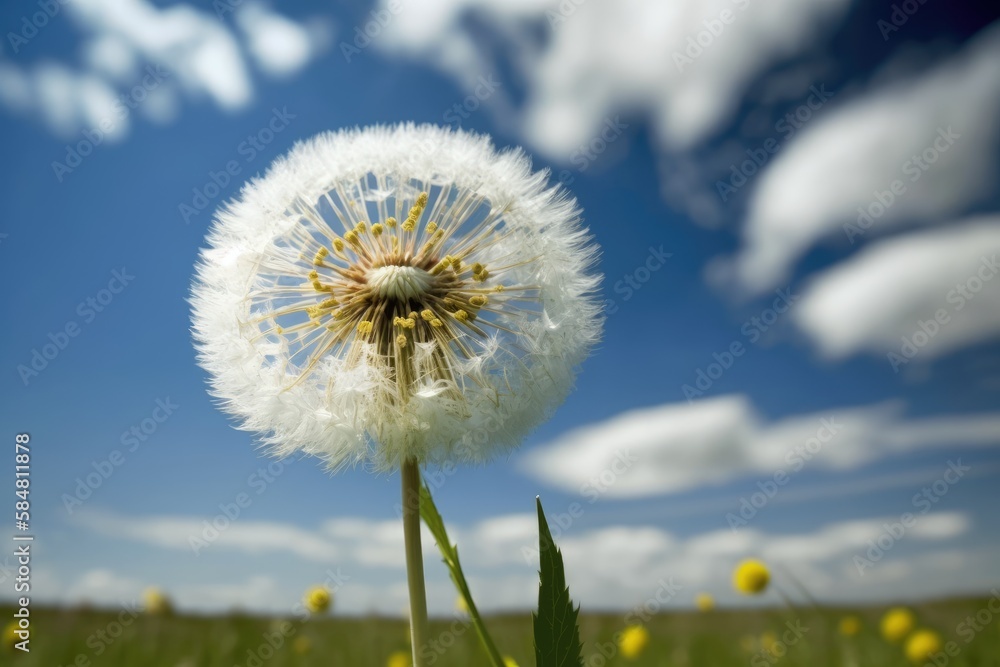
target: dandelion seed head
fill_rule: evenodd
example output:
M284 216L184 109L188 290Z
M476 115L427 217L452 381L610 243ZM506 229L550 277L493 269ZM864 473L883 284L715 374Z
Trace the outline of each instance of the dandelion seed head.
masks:
M201 364L210 372L213 391L225 407L279 456L301 451L322 457L333 467L366 461L381 469L393 469L409 456L425 462L485 462L515 446L563 400L574 380L576 369L599 338L603 318L593 293L600 279L590 271L597 253L580 224L578 207L561 188L547 186L547 172L535 173L522 151L498 152L486 137L429 126L402 125L324 134L300 144L217 214L193 289L194 330Z

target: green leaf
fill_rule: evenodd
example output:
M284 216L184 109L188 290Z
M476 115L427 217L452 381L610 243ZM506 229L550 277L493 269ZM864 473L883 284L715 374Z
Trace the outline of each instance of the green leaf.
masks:
M453 581L464 601L481 642L494 667L505 667L503 658L488 633L484 623L472 598L468 585L461 568L457 547L450 542L442 519L435 505L429 490L425 484L421 484L420 495L420 513L424 522L432 533Z
M579 607L574 608L566 582L562 554L553 541L539 497L536 501L539 525L540 583L537 615L533 613L533 622L536 662L537 667L578 667L582 665L581 646L578 624Z

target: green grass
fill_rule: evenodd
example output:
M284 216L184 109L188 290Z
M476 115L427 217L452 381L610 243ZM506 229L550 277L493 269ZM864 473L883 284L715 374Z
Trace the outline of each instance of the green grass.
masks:
M408 649L406 624L399 619L326 617L302 622L290 620L280 646L266 659L255 662L250 658L269 654L266 636L281 637L280 621L250 616L139 616L118 635L118 613L96 610L37 609L32 612L33 630L30 654L0 652L0 664L23 667L114 666L143 667L238 667L334 666L383 667L391 652ZM661 614L649 619L650 644L636 661L627 660L614 648L614 635L624 627L623 614L582 614L580 623L585 667L628 665L632 667L674 666L710 667L782 665L811 667L865 665L890 667L906 665L900 646L889 645L877 635L877 622L883 608L851 609L791 609ZM945 641L954 641L960 652L945 663L952 667L1000 667L1000 616L995 615L985 627L971 636L958 628L965 618L987 608L986 599L961 599L914 605L920 626L935 629ZM434 667L475 667L488 664L471 627L456 619L432 621L431 636L439 642L440 652L434 651ZM501 651L525 667L534 666L530 615L526 614L487 617L487 624ZM740 647L769 630L780 637L787 624L798 621L808 631L778 659ZM835 633L838 620L849 612L861 617L865 627L857 637L845 639ZM297 654L291 644L299 637L307 637L312 649L305 655ZM0 609L1 618L10 618L11 609Z

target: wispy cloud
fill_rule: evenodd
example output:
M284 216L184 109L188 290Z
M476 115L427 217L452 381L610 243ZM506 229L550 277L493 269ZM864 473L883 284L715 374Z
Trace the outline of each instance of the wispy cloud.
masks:
M917 419L904 418L902 404L890 403L866 407L839 408L766 422L742 394L689 403L671 404L627 412L600 423L584 426L525 454L520 462L523 471L558 488L585 496L597 492L607 498L632 498L683 491L752 475L772 476L778 470L789 476L804 468L835 470L853 469L888 456L921 448L958 445L1000 446L1000 413ZM626 467L618 463L625 454L635 463Z
M950 351L997 336L1000 328L1000 216L986 216L956 223L948 228L909 234L871 244L856 255L813 278L804 291L801 303L793 314L794 322L814 340L822 353L836 359L863 350L887 354L887 365L898 371L904 364L937 357Z
M333 25L325 19L302 24L277 13L261 2L215 3L216 13L181 3L162 8L146 0L79 0L66 4L66 15L82 34L82 60L78 63L46 61L24 66L0 56L0 102L17 114L38 114L53 133L66 138L84 130L100 131L109 142L126 136L132 121L132 109L155 122L168 122L176 116L182 100L207 98L225 111L236 111L253 102L254 70L244 51L266 76L283 77L298 72L327 48L332 37ZM44 25L25 37L18 36L11 41L17 51L31 49L31 40ZM157 74L156 86L150 84L150 66ZM225 19L231 15L239 31ZM136 88L146 88L134 95L142 99L131 99Z
M405 20L391 21L374 43L385 50L424 57L473 86L477 75L490 69L503 51L486 51L468 28L467 16L475 12L487 17L511 48L509 62L527 82L528 94L518 122L530 144L551 156L568 162L579 148L598 136L608 116L632 110L648 115L663 146L686 147L710 135L735 112L746 84L778 61L815 44L836 24L850 3L845 0L824 0L807 4L793 0L721 0L662 3L656 0L622 3L599 0L572 3L553 0L525 2L449 0L410 3ZM541 28L549 34L542 43L531 36ZM390 3L384 0L379 5L385 11Z
M916 596L942 592L940 575L947 572L949 585L958 577L966 587L985 582L986 562L976 550L955 551L955 544L972 529L971 518L960 512L932 512L921 516L893 539L895 543L870 569L859 572L853 556L864 553L901 517L888 515L833 523L798 533L766 532L749 527L735 532L725 528L682 537L653 525L612 525L584 530L568 526L559 536L574 597L590 607L629 609L652 596L664 582L674 582L682 593L667 603L673 607L689 606L695 591L713 591L723 604L745 604L729 588L729 575L736 561L753 554L808 581L812 592L822 599L870 599L895 583L901 564L909 576L925 577L910 591ZM532 513L488 518L467 526L454 526L449 529L459 546L478 601L487 609L530 607L537 593L537 525ZM377 554L388 540L399 542L402 530L395 521L336 520L314 530L300 529L295 538L278 533L280 539L303 539L330 544L340 556L335 561L348 581L338 595L340 609L349 613L375 610L397 614L405 598L405 575L402 566L388 570L367 559L371 549ZM219 609L239 606L257 610L287 611L302 592L277 583L270 577L247 573L244 558L208 587L182 583L170 591L183 609ZM128 517L106 513L96 520L80 525L108 537L132 540L153 548L174 548L178 525L198 525L197 518ZM85 571L64 589L59 600L113 603L137 595L148 582L102 569ZM443 571L430 579L431 607L438 613L450 613L455 593ZM256 547L239 540L228 545L250 556L259 552ZM276 530L272 524L246 522L247 529L260 534ZM312 551L288 549L305 563L314 563ZM100 527L110 519L113 531ZM160 573L161 580L170 578L170 573Z
M976 38L955 56L919 77L882 84L810 123L765 170L753 195L743 233L744 245L731 268L733 283L758 293L785 281L797 259L819 240L829 236L846 245L891 231L905 224L945 222L992 194L997 178L997 149L1000 138L1000 75L995 65L1000 56L1000 27L994 27Z

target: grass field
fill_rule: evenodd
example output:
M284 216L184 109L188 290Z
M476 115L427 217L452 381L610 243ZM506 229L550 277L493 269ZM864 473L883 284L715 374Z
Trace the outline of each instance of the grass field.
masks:
M0 652L0 663L22 667L117 666L140 667L387 666L392 653L408 650L407 627L402 619L326 617L300 621L234 615L211 617L140 614L91 610L38 609L32 612L31 653ZM884 608L845 609L799 609L662 614L648 620L649 642L636 659L627 659L614 643L625 622L621 614L584 614L581 618L585 666L628 665L636 667L703 665L707 667L782 665L822 666L870 665L884 667L908 665L901 646L884 641L877 630ZM935 667L1000 667L1000 615L991 612L986 598L942 601L913 606L920 627L935 629L956 655L939 654ZM437 643L431 650L434 666L475 667L487 664L474 633L461 616L433 621L431 634ZM523 667L534 665L530 620L527 615L488 617L487 622L500 649ZM862 620L860 633L850 638L838 635L838 621L850 613ZM4 609L3 618L10 619L11 609ZM773 652L761 647L761 636Z

